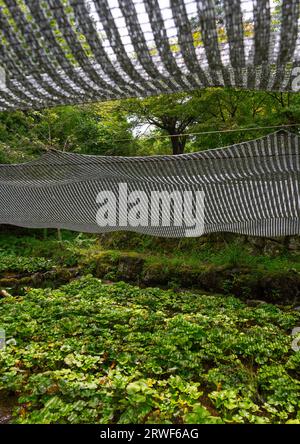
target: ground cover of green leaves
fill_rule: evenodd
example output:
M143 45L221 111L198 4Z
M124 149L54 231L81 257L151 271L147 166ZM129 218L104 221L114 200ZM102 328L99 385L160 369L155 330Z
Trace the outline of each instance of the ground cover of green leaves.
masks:
M209 296L193 293L176 293L153 288L141 289L121 282L113 285L104 284L98 279L88 276L56 289L29 289L25 296L0 298L0 326L6 330L7 339L14 338L4 351L0 351L0 394L17 394L19 405L15 408L13 422L22 423L255 423L300 422L300 353L291 349L291 329L300 324L300 313L294 310L282 310L271 304L263 304L258 307L250 307L232 296Z
M0 251L0 272L13 272L24 273L22 272L31 273L38 272L47 271L53 268L55 264L51 259L47 259L43 257L36 257L18 256L14 254L10 254L4 253Z

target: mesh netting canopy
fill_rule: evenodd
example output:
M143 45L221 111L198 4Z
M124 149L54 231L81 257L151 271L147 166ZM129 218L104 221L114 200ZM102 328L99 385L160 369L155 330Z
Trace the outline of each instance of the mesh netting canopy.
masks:
M300 86L299 50L300 38L298 34L299 4L298 0L105 0L0 0L0 110L40 108L63 104L72 104L192 90L209 86L232 86L246 89L288 91ZM122 224L122 229L163 236L180 236L195 235L188 224L164 224L165 209L169 204L173 216L180 213L181 195L185 195L194 216L198 203L191 198L201 192L204 197L204 232L228 231L265 236L293 235L300 232L299 174L299 136L281 131L260 139L220 149L176 156L154 156L139 158L89 156L51 151L35 161L18 165L0 165L0 222L29 227L56 227L91 232L103 232L118 229L125 216L120 209L114 223L99 224L99 213L106 216L114 208L113 198L105 200L98 194L109 191L114 197L126 184L126 197L123 190L121 201L127 204L126 211L134 211L137 206L135 224ZM152 205L150 198L156 191L177 197L167 202L160 201L154 212L157 223L139 223L138 219Z
M143 192L139 196L139 210L149 208L151 203L150 196L153 190L170 193L201 190L204 194L204 233L227 231L260 236L273 236L300 234L300 139L296 134L280 131L259 139L223 148L196 153L173 156L123 157L89 156L50 150L39 159L25 164L7 165L0 165L0 223L12 224L29 227L59 227L88 232L104 232L119 229L114 220L112 225L102 226L97 225L97 214L105 200L97 199L99 192L107 190L117 195L120 183L127 184L126 196L133 196L134 191ZM199 234L191 231L184 226L164 225L161 216L159 225L139 223L122 227L123 230L130 230L160 236L179 237ZM109 213L114 202L110 199L107 209ZM165 208L160 206L157 213L162 213ZM128 198L123 195L121 204ZM138 200L135 195L131 204ZM174 204L179 205L178 198Z
M299 0L151 0L0 0L0 72L2 79L0 90L0 110L38 108L56 105L132 97L191 90L209 86L232 86L241 88L261 90L293 90L292 81L298 70L300 36L298 32Z

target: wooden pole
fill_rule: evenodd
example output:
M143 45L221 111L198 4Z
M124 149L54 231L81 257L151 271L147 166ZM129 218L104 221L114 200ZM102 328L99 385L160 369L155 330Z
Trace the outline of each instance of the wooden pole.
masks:
M61 229L59 228L57 228L57 233L58 241L61 242L62 242L62 236Z

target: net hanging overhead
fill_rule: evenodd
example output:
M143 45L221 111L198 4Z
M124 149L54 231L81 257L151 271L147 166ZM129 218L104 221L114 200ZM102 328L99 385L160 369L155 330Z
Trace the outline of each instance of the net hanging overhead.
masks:
M2 0L0 4L0 60L2 84L0 88L0 110L48 107L53 105L86 102L191 90L209 86L233 86L241 88L264 90L293 90L300 85L297 81L300 37L298 32L299 0L280 1L268 0L11 0ZM291 81L296 78L294 88Z
M300 88L300 38L298 34L299 0L131 0L0 0L0 110L40 108L62 104L72 104L191 90L211 86L229 86L259 90L294 91ZM121 229L163 236L192 236L211 232L226 231L265 236L300 234L300 214L299 185L300 165L298 136L281 131L260 139L206 152L174 156L155 156L144 158L98 157L50 151L36 161L18 165L0 165L0 222L29 227L56 227L91 232L102 232ZM203 224L193 229L195 219ZM180 223L178 216L185 217L189 209L189 215Z
M126 193L117 204L124 209L126 200L128 214L133 210L136 222L121 229L162 236L172 236L177 237L199 235L188 226L163 225L162 216L168 201L154 211L154 220L159 215L159 225L153 224L151 209L153 203L151 197L154 190L171 194L174 190L178 193L202 191L204 195L204 233L228 231L261 236L291 235L300 233L300 139L296 134L280 131L259 139L223 148L176 156L154 156L139 158L89 156L55 151L49 151L39 159L25 164L9 165L0 165L0 222L29 227L60 227L89 232L103 232L120 229L117 225L124 216L119 212L115 221L113 214L119 196L120 184L126 185ZM110 225L98 226L97 215L104 206ZM111 194L99 197L99 193L108 190L116 197L116 202ZM141 212L147 219L147 224L141 223ZM177 193L177 209L181 204Z

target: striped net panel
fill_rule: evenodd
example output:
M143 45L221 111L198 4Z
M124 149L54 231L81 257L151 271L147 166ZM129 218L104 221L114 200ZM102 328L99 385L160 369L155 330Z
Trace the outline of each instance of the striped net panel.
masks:
M247 89L285 91L299 89L300 85L297 77L300 73L299 54L299 0L101 0L0 0L0 110L50 107L55 105L81 103L185 91L212 86L230 86Z
M160 192L175 197L174 201L170 197L170 214L175 214L174 205L178 208L182 203L177 196L189 191L194 196L197 191L204 193L204 233L227 231L259 236L273 236L294 235L300 233L300 149L299 137L293 133L279 131L262 138L223 148L175 156L121 157L91 156L53 151L46 152L40 159L24 164L0 165L0 223L31 227L51 227L98 233L122 229L159 236L180 237L197 235L187 225L164 224L163 213L168 202L156 208L158 224L152 224L152 192ZM117 221L100 227L96 221L99 210L106 201L99 199L99 193L108 191L117 196ZM149 219L120 227L120 218L124 217L118 206L120 184L127 185L126 196L121 198L123 206L127 198L127 211L134 210L136 214L148 210ZM107 205L107 213L114 209L115 201L111 198Z

